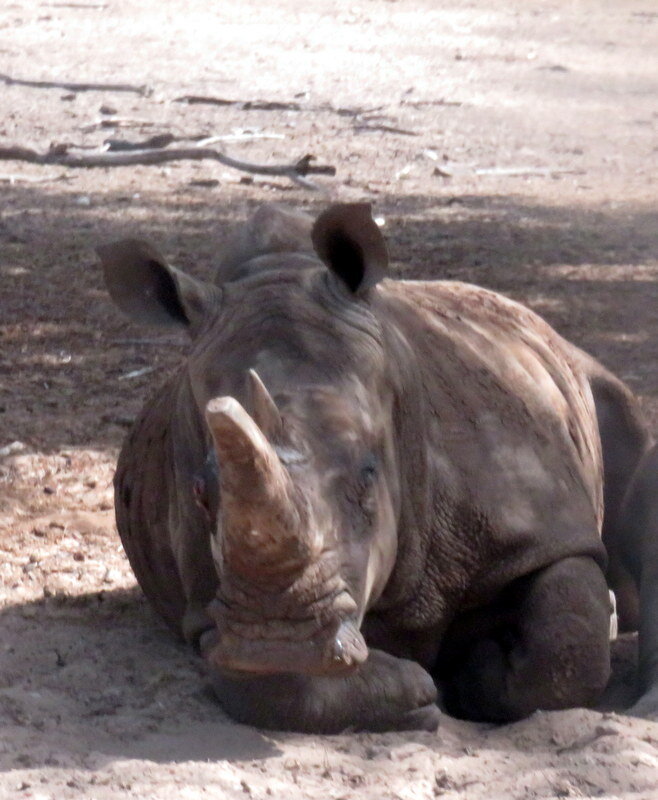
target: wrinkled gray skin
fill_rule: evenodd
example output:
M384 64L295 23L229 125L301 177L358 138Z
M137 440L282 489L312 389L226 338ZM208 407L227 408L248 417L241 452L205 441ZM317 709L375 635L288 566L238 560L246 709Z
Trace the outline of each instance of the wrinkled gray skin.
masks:
M258 726L306 731L434 729L438 723L437 684L448 712L467 718L500 721L519 719L535 710L593 703L608 681L610 604L601 531L610 559L608 579L617 592L621 622L626 628L637 624L637 585L642 581L643 603L657 605L645 579L658 561L646 567L643 520L630 541L620 541L630 512L619 511L631 474L651 443L635 401L625 386L526 308L490 291L460 283L389 280L386 246L366 204L332 206L317 219L266 205L226 244L214 284L202 283L173 268L147 243L130 240L99 248L107 285L116 304L136 321L187 327L193 342L187 361L146 405L122 449L115 480L117 523L127 554L145 594L170 626L202 651L220 702L234 718ZM656 684L656 613L643 616L642 637L650 643L641 688L653 696Z

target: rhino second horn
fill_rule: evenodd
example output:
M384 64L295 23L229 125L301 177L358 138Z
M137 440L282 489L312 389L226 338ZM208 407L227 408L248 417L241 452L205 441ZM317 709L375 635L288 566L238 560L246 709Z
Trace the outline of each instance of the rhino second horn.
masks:
M283 431L283 425L281 416L274 400L258 374L253 368L248 371L248 387L251 409L254 419L266 437L271 441L276 441L281 439Z

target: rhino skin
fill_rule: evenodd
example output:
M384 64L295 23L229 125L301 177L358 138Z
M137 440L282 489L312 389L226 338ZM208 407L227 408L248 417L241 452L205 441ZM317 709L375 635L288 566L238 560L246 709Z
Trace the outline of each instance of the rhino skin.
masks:
M654 445L645 455L636 469L623 501L620 516L620 532L618 543L623 558L633 579L634 585L640 586L639 609L639 669L638 680L639 700L630 708L630 713L658 720L658 445Z
M187 359L146 404L122 448L115 477L117 526L128 557L147 598L171 628L200 650L222 707L238 721L268 728L310 731L433 729L438 725L437 684L447 712L464 718L502 722L522 718L536 710L595 703L609 677L610 584L617 594L620 622L625 629L638 626L638 586L642 586L642 635L643 697L656 697L657 521L650 536L631 494L644 491L641 478L628 482L652 444L635 399L625 386L593 359L563 339L532 311L492 291L458 282L390 280L386 245L367 204L338 204L315 219L277 206L263 206L226 244L213 283L200 282L168 264L151 244L129 239L99 248L106 284L115 303L135 321L184 326L193 338ZM655 454L647 469L655 485Z

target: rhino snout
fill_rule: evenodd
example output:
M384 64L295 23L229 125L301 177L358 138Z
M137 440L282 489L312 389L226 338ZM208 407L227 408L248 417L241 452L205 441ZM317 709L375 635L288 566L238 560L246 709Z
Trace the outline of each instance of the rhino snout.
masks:
M298 640L251 638L242 635L238 636L231 632L219 633L213 645L205 655L213 665L223 670L240 673L261 674L294 673L327 676L343 675L354 670L368 658L368 648L354 621L346 620L331 629L322 631L310 640Z

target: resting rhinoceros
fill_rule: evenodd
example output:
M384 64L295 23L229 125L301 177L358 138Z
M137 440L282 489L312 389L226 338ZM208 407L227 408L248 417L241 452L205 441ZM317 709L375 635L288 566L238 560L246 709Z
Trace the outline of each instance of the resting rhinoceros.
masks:
M235 719L263 727L321 732L432 728L438 724L436 684L448 712L468 719L502 721L519 719L536 710L593 703L608 682L610 605L602 530L624 619L637 593L622 564L639 573L619 541L621 501L631 474L651 442L635 401L627 387L528 309L494 292L460 282L390 280L386 244L365 203L329 207L318 219L266 205L227 243L214 283L201 282L168 265L151 245L133 239L99 248L108 290L119 307L137 321L184 326L193 337L190 353L178 371L148 401L124 445L115 477L117 524L128 558L147 597L170 626L202 651L221 704Z

